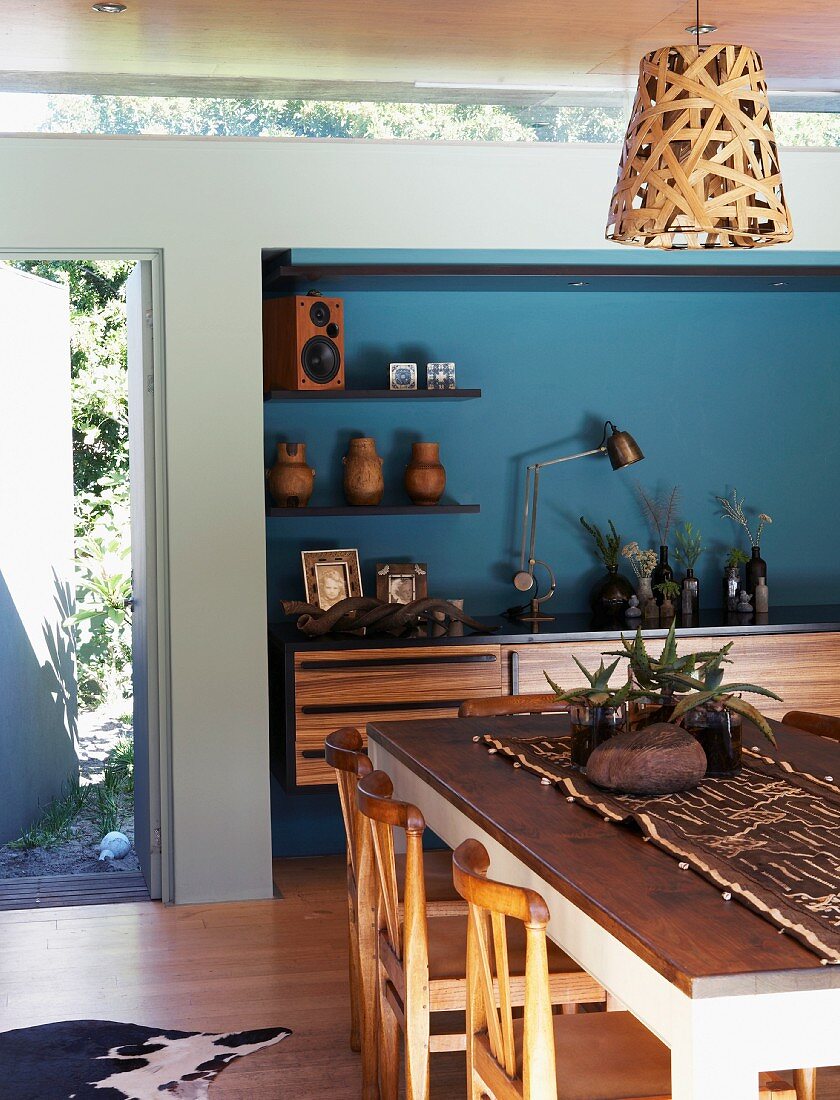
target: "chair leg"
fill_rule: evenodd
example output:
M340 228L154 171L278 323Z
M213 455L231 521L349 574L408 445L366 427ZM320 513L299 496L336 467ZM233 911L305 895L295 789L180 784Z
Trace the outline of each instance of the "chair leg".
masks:
M816 1100L816 1069L812 1068L810 1069L801 1069L795 1070L793 1076L794 1080L794 1084L797 1100Z
M418 1010L412 1011L411 1004L407 997L405 1032L405 1072L406 1100L429 1100L430 1083L429 1079L430 1065L429 1067L430 1052L428 999L425 1006L417 1006Z
M380 1004L379 1027L379 1087L381 1100L397 1100L399 1087L399 1060L400 1030L398 1021L392 1009L383 998Z
M358 925L353 898L348 895L349 967L351 1022L350 1045L352 1050L358 1053L361 1049L361 1019L360 990L361 980L359 950Z

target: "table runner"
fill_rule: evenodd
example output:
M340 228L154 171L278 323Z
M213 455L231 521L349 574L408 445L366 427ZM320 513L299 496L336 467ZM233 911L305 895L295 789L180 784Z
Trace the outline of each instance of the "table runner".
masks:
M682 869L691 868L792 936L828 962L840 963L840 788L831 776L819 777L803 773L787 762L774 760L755 749L744 749L742 773L731 779L707 779L692 790L670 795L645 797L618 794L595 787L570 762L570 737L497 737L487 734L481 740L491 752L497 752L565 792L567 796L614 822L637 825L647 839L680 860Z

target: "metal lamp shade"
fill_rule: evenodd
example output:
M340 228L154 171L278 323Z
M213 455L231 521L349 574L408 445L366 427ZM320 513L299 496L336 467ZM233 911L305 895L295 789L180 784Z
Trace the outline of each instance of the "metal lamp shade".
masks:
M792 240L792 222L785 200L761 57L753 49L738 45L714 44L699 48L695 45L668 46L644 55L640 64L639 83L612 198L606 238L620 243L665 249L690 248L761 247Z
M613 469L617 470L637 462L644 458L643 452L630 433L618 430L614 430L612 434L606 442L607 453Z

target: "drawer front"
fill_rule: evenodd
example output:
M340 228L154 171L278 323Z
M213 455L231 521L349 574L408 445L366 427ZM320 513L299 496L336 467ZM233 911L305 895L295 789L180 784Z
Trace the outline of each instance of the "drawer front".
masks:
M339 652L299 653L295 655L295 758L296 780L299 787L335 783L334 773L323 758L324 738L340 726L355 726L364 733L368 721L396 721L408 719L455 717L461 702L466 698L502 695L501 648L497 645L380 649L356 649Z
M295 657L296 709L324 706L340 707L347 704L401 702L467 697L464 692L480 695L501 694L501 653L498 645L401 649L353 650L335 653L298 653Z
M725 680L757 683L781 695L781 702L757 696L744 696L770 718L780 719L789 709L802 709L840 716L840 635L830 633L792 634L748 635L738 637L698 636L678 639L679 651L683 653L721 648L727 641L733 640L732 663L726 666ZM576 686L584 681L572 658L573 653L590 669L597 666L603 651L621 647L619 643L601 641L503 647L503 681L506 694L548 691L543 671L547 670L554 680L565 688ZM614 673L612 684L617 687L626 676L626 662L622 662ZM662 639L654 639L648 643L650 652L656 655L661 651Z

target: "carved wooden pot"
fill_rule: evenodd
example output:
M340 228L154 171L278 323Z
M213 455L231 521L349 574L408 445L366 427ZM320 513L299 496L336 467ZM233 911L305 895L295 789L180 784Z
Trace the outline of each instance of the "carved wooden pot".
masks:
M620 733L593 750L586 765L586 778L599 787L626 793L652 795L673 793L694 787L703 779L707 767L706 754L695 738L680 727L667 723L656 723L641 730Z
M380 504L384 491L384 480L382 470L382 458L376 453L376 441L371 438L358 437L350 440L347 453L342 460L344 466L343 487L346 500L352 506L374 506Z
M286 508L305 507L312 495L315 472L306 462L306 445L301 443L277 443L277 460L268 473L268 483L270 495L277 506Z
M426 506L436 505L442 496L446 485L446 472L439 459L439 443L419 442L412 445L411 459L406 469L404 482L407 494L415 505Z

